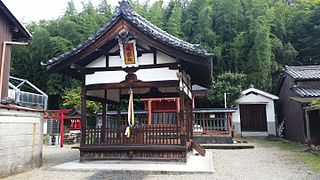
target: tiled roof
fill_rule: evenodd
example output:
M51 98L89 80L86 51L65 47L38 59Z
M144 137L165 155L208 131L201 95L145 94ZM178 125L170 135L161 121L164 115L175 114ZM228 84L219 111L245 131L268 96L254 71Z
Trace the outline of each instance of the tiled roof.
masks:
M315 79L320 79L320 65L315 65L313 66L286 66L284 71L288 74L293 78L298 80Z
M192 91L195 92L208 92L208 89L204 87L197 85L193 85L192 87Z
M135 12L132 7L128 0L122 0L119 4L114 15L108 23L96 33L92 36L87 39L86 41L74 48L70 51L57 57L51 59L47 61L44 65L50 65L55 64L65 59L78 53L85 48L89 46L93 43L110 29L119 19L123 18L127 20L133 24L137 28L146 34L150 36L156 40L165 44L171 47L185 52L191 54L199 56L206 57L212 56L212 54L207 53L206 50L199 45L186 42L175 37L164 31L152 24L142 17Z
M318 87L303 87L295 86L291 88L293 89L292 90L297 94L302 97L320 97L320 86Z

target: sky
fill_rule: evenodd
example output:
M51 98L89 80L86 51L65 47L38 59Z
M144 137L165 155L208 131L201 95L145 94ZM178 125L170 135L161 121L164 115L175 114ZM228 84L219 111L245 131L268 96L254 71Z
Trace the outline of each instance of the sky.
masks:
M38 21L43 19L48 20L57 18L63 14L66 8L66 5L69 0L1 0L13 14L19 21L23 23L27 23L33 21ZM76 5L77 9L80 11L82 7L81 2L87 2L90 0L73 0ZM108 0L108 1L112 6L113 7L117 6L119 0ZM100 0L91 0L91 1L95 7L99 4ZM140 2L143 2L147 0L145 0L140 0ZM151 0L151 4L154 1L156 0Z

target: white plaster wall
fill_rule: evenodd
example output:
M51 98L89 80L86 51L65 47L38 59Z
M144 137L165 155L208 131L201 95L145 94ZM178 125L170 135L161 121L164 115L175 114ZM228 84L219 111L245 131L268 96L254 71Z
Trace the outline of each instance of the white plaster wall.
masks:
M121 67L122 65L122 60L120 56L109 56L109 67Z
M143 54L139 57L138 58L139 65L150 65L154 63L153 58L153 53L146 53L148 54Z
M275 113L274 106L274 102L273 100L267 104L266 105L266 112L267 120L268 134L271 135L276 135L276 126Z
M19 173L42 165L43 132L43 114L39 112L20 111L14 110L9 110L1 108L0 111L0 178L13 174Z
M97 59L93 61L86 66L86 68L91 68L102 67L106 67L106 56L102 56Z
M234 136L259 136L272 135L276 135L276 124L275 119L274 102L272 99L259 95L251 94L247 94L249 95L243 96L237 100L238 104L264 104L266 105L266 109L267 129L267 133L255 132L251 133L245 132L241 132L241 128L240 111L239 105L237 107L237 109L235 113L233 113L232 120L232 124L234 132Z
M145 82L152 81L161 81L174 80L178 80L177 73L179 71L175 70L171 70L168 68L155 68L151 69L142 69L138 70L135 74L136 74L138 79Z
M126 77L127 73L123 71L103 71L99 72L96 72L93 74L86 75L85 84L88 85L96 84L111 83L118 83L125 80L125 75Z
M273 100L265 97L263 96L257 95L250 93L252 94L249 94L245 96L240 97L237 101L237 103L242 104L264 104L268 103L272 101L273 103Z
M157 51L157 64L173 63L177 62L176 61L175 59L165 54L160 51Z

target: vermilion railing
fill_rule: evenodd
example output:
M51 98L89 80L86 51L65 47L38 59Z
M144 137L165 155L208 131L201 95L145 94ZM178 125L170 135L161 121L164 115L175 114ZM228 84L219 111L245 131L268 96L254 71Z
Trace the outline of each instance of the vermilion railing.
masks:
M205 111L201 112L198 111L193 113L194 117L193 126L193 134L231 134L231 130L230 126L231 120L231 112L207 112Z

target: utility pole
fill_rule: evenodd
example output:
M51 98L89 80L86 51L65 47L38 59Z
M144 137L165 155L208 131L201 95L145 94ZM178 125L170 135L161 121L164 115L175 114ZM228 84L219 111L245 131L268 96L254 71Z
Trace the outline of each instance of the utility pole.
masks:
M224 93L224 108L227 108L227 94L231 94L229 93Z

